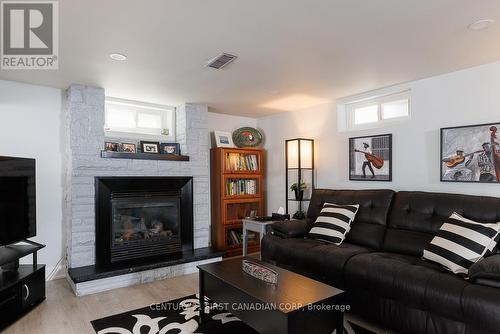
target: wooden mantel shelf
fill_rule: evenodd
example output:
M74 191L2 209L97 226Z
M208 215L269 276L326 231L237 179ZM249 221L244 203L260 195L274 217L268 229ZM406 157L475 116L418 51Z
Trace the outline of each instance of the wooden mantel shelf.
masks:
M135 153L121 152L105 151L101 151L101 158L128 159L152 160L180 161L189 161L190 157L188 156L172 154L166 154L144 153Z

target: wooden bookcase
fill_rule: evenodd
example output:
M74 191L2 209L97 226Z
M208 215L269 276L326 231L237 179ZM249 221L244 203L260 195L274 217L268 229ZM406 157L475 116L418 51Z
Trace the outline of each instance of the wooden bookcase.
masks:
M211 178L212 244L217 250L226 251L226 256L242 255L242 244L241 240L242 230L242 219L252 215L265 215L265 181L264 170L265 150L250 148L212 148L211 153ZM249 241L248 252L257 252L260 248L258 235L253 234L254 239Z

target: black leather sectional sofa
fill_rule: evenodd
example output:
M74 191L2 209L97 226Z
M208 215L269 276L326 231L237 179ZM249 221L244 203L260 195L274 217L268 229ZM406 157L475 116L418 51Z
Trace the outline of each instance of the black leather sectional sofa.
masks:
M269 233L263 238L261 250L262 258L266 261L343 289L347 291L347 303L351 305L352 312L392 330L403 333L446 333L461 334L484 333L500 333L500 255L493 255L476 263L470 270L470 278L466 280L447 271L438 265L422 259L423 250L437 232L447 217L454 212L476 221L492 223L500 222L500 198L421 192L395 192L391 190L333 190L319 189L314 191L306 220L276 223L269 226ZM307 234L325 202L340 204L359 204L360 208L346 240L339 246L307 238Z

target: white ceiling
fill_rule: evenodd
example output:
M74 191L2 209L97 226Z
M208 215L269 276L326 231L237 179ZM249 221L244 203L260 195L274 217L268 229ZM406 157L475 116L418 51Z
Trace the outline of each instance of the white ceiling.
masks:
M60 63L58 71L0 71L0 78L64 88L73 82L104 87L108 96L172 105L188 102L206 103L216 112L257 117L277 112L274 101L294 101L293 107L300 107L300 95L308 101L325 101L401 82L422 78L500 60L500 0L216 0L60 0ZM222 51L240 56L236 61L219 71L204 67L205 63ZM497 22L487 30L473 31L466 29L469 24L481 18L493 18ZM112 52L120 52L129 56L126 62L111 61L107 55Z

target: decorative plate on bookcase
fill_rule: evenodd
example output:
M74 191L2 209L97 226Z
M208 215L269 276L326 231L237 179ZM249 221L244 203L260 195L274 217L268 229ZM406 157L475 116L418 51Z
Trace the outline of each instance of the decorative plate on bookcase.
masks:
M257 129L250 127L243 127L234 131L232 135L234 143L239 147L255 147L259 146L262 142L262 135Z

